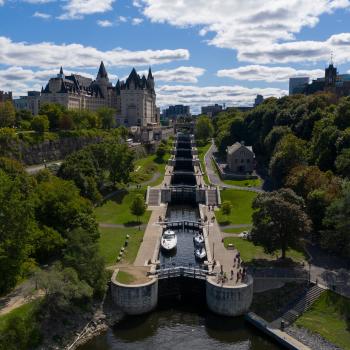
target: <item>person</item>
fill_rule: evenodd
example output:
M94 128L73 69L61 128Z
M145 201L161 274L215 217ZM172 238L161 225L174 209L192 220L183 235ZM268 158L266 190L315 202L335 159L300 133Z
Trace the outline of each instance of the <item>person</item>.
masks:
M229 279L233 280L234 274L233 270L231 270L231 278Z

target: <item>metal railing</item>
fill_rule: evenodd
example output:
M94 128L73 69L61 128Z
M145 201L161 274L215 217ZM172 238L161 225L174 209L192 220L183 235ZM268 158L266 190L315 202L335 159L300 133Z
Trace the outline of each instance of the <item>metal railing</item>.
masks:
M180 266L181 267L177 267L160 269L156 271L156 275L158 276L158 279L167 279L171 278L184 277L205 280L208 274L208 271L206 270L201 269L197 268L184 267Z

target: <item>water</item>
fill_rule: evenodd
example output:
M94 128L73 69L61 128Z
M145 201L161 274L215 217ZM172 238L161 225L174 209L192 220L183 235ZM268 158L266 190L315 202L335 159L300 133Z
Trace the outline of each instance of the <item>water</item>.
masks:
M259 332L245 323L243 318L227 318L214 315L201 305L194 303L187 303L170 301L171 308L162 305L155 311L147 315L141 316L126 317L113 328L78 349L81 350L174 350L210 350L214 349L223 350L277 350L282 348L265 337Z
M189 230L184 231L182 230L175 230L177 237L177 249L171 252L164 252L161 248L159 256L160 263L162 268L166 268L178 266L190 266L194 267L196 266L200 267L201 263L195 259L194 252L194 241L193 243L194 232ZM197 207L185 206L186 205L176 206L173 205L169 207L167 215L168 221L197 221L199 216Z

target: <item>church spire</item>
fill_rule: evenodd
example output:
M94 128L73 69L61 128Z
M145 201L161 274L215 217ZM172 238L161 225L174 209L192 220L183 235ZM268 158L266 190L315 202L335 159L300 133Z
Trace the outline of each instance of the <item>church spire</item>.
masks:
M148 79L153 79L152 70L151 72L151 67L149 67L148 76L147 80Z
M102 60L101 62L98 73L97 77L100 78L108 78L108 75L103 62Z
M65 78L65 77L62 66L60 68L59 74L56 76L59 78Z

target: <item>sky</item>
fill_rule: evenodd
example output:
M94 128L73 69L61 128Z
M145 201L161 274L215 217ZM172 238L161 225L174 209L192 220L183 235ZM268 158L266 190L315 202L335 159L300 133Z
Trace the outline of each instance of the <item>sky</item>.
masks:
M321 77L332 56L340 74L350 73L350 0L142 0L0 0L0 90L13 91L15 96L25 95L28 90L39 90L63 67L65 74L77 73L94 78L102 59L112 82L126 78L134 66L141 75L152 67L156 82L157 103L162 109L171 104L181 104L190 105L193 112L199 112L200 106L217 103L232 106L246 106L252 104L256 95L279 97L288 94L288 78L300 76Z

